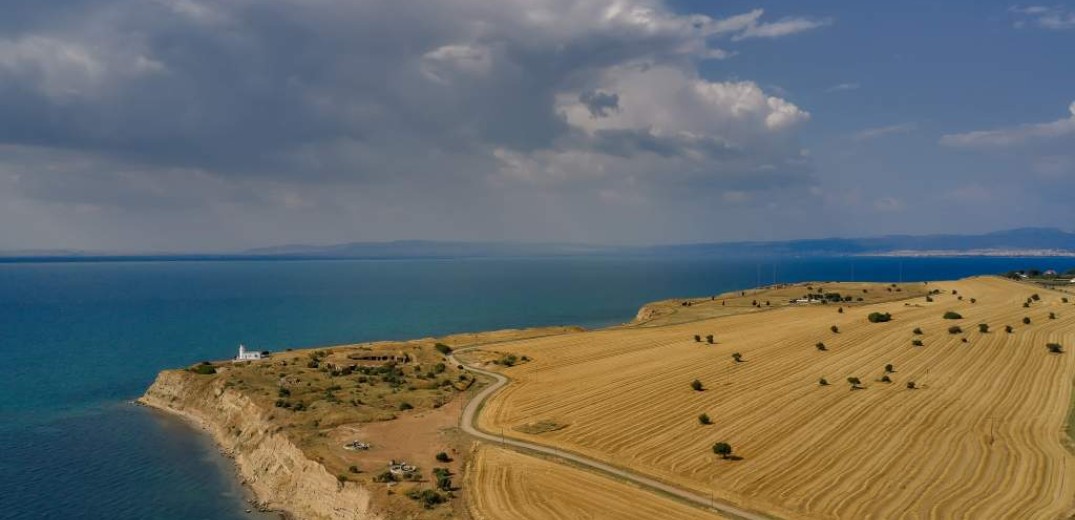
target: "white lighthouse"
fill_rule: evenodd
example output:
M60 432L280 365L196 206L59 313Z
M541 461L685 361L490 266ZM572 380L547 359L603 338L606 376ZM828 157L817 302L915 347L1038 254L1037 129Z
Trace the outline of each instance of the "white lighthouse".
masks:
M258 351L247 351L244 345L240 344L239 346L238 355L235 359L235 361L242 361L259 360L265 357L262 352Z

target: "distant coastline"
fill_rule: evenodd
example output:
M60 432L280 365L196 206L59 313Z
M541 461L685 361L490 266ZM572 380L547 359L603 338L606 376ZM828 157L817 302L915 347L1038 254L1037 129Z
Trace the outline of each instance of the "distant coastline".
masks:
M894 251L856 254L852 256L867 257L902 257L906 258L925 257L986 257L1031 258L1037 257L1046 258L1052 258L1075 257L1075 251L1056 249L971 249L969 250L898 250Z
M1075 233L1049 228L1023 228L975 235L894 235L854 238L829 238L765 241L747 241L642 245L610 245L571 243L538 243L507 241L493 242L411 240L356 242L322 245L297 244L239 250L193 251L84 251L69 249L0 251L0 262L120 262L311 260L370 260L520 258L643 257L781 258L796 257L1071 257L1075 256Z

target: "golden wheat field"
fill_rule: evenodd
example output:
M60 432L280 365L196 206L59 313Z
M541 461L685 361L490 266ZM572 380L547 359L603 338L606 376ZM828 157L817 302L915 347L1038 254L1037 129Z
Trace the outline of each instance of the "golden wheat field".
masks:
M498 344L495 350L529 356L533 361L502 370L514 381L486 403L478 425L489 431L567 449L770 515L787 518L903 518L1070 518L1075 500L1075 457L1065 446L1064 426L1070 405L1075 360L1075 304L1060 301L1064 294L995 277L929 283L926 289L942 291L928 303L924 297L845 308L840 314L834 304L787 307L661 327L624 327ZM479 463L475 480L483 504L511 504L551 486L559 499L583 500L601 486L582 482L567 486L557 473L529 472L526 485L481 474L492 470ZM715 442L729 442L740 460L723 460L710 449ZM890 323L869 323L870 312L891 312ZM693 335L715 334L716 345L695 342ZM1053 341L1070 352L1052 355L1045 346ZM859 377L864 388L852 391L848 377ZM1022 305L1034 292L1041 295L1028 309ZM959 312L963 319L941 319L946 311ZM889 382L881 382L887 364L893 365ZM702 412L712 418L713 425L699 424ZM704 391L691 389L693 379L701 381ZM964 332L950 335L947 328L956 325ZM989 332L979 332L978 323L989 324ZM637 502L653 495L635 494Z
M567 520L584 519L649 520L658 518L669 520L705 519L718 520L724 517L676 501L588 471L489 445L480 445L466 473L467 502L474 520Z

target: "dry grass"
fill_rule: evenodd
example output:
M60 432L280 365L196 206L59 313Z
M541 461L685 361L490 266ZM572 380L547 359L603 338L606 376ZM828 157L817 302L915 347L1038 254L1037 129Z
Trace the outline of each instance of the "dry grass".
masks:
M266 360L240 363L216 362L217 374L195 376L207 384L219 382L253 400L265 413L278 431L286 435L309 459L321 463L331 474L341 475L372 490L379 508L388 512L387 518L459 518L463 508L459 500L429 510L404 495L410 488L430 488L435 483L430 471L436 467L445 467L456 473L461 472L470 441L459 434L457 428L461 405L474 378L449 363L433 345L439 342L455 347L531 338L582 330L574 327L542 328L471 333L401 342L380 342L278 352ZM372 480L386 469L390 460L403 460L420 467L419 481L390 486ZM407 362L389 363L355 358L370 355L407 355ZM347 451L342 446L353 440L368 442L374 447L368 451ZM434 456L443 450L455 460L447 463L436 461Z
M536 442L554 445L705 493L713 486L720 498L752 509L792 518L1068 518L1075 498L1075 457L1063 446L1075 366L1075 305L1061 303L1059 293L995 278L978 278L926 285L944 291L930 304L923 298L847 307L838 315L835 305L796 306L760 312L748 305L743 313L696 322L655 327L629 327L548 337L497 345L495 350L529 356L533 362L502 370L515 381L489 401L479 419L483 428ZM524 490L482 477L484 503L496 508ZM570 426L533 436L513 429L539 419ZM715 441L728 441L743 460L721 460L709 449ZM962 313L963 335L947 334L946 310ZM592 488L564 488L556 500L585 501ZM869 323L865 317L872 311L893 313L891 323ZM529 480L534 489L558 484L539 473ZM696 344L693 334L717 334L717 345ZM1046 352L1046 342L1059 342L1070 352L1058 355ZM861 378L864 390L848 391L847 377ZM892 383L879 382L886 364L893 364ZM1026 310L1021 304L1035 291L1042 299ZM707 389L696 393L688 384L697 377ZM702 426L696 418L704 411L715 424ZM979 333L977 323L989 323L992 332ZM744 363L733 363L732 352L743 353ZM827 353L814 348L817 341L825 341ZM824 388L816 383L823 377L833 384ZM1014 334L1005 334L1004 325L1013 325ZM914 338L923 340L923 347L911 346ZM911 380L921 388L906 389Z
M475 520L571 520L580 519L639 520L663 519L667 520L710 519L716 520L723 517L675 501L669 498L643 491L634 486L583 470L492 446L480 446L468 469L465 486L470 513Z
M834 309L842 306L848 308L882 302L901 300L911 297L924 296L929 288L921 283L885 284L849 282L808 282L804 283L783 284L751 290L730 292L710 297L664 300L644 305L630 326L649 327L684 323L751 312L768 311L783 307L824 304L795 304L791 301L811 294L838 293L850 301L832 302L826 304Z

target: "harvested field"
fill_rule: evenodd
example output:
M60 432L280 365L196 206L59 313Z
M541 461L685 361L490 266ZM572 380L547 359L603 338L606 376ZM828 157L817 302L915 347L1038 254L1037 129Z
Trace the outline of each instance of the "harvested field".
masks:
M1065 448L1065 429L1075 375L1075 304L1063 304L1060 293L996 277L920 285L925 290L940 290L929 303L921 295L908 300L846 306L842 314L832 305L808 305L758 310L687 323L583 332L497 344L495 350L532 358L533 362L500 370L514 380L486 404L478 423L486 430L575 452L704 493L714 488L719 499L772 515L790 518L1066 518L1075 512L1075 456ZM505 503L515 490L492 479L476 477L485 504ZM516 428L544 420L569 426L531 436ZM568 486L557 493L559 500L584 501L592 489ZM710 450L715 442L729 442L741 460L723 460ZM892 313L890 323L868 323L870 312ZM693 335L716 335L715 345L695 342ZM1046 343L1063 344L1066 354L1049 354ZM528 483L536 488L557 483L539 476ZM848 377L860 378L862 389L849 392ZM945 311L957 311L963 319L942 320ZM701 412L712 418L712 426L698 423ZM702 381L705 391L691 390L694 378ZM953 323L961 326L963 334L947 333ZM1022 306L1035 292L1041 295L1026 308ZM741 353L743 362L733 362L732 353ZM979 332L979 323L989 324L989 332ZM825 352L814 347L824 341Z
M705 519L717 520L724 517L637 488L631 485L580 469L492 446L481 445L469 466L464 487L471 514L475 520L567 520L584 519L649 520L657 518L670 520Z

